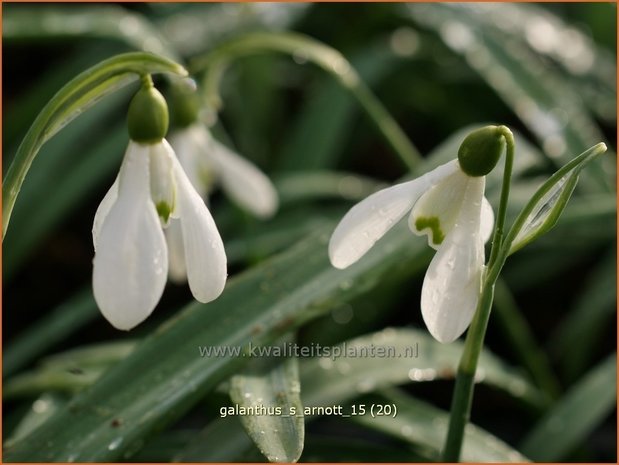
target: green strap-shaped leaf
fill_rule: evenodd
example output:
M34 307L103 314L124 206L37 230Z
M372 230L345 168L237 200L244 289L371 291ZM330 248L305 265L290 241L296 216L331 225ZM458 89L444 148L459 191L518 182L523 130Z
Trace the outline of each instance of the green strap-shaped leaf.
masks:
M420 241L411 242L409 229L403 224L396 227L357 264L344 271L334 269L328 261L326 246L332 227L316 231L315 236L304 240L291 250L260 265L229 281L225 291L217 300L206 305L193 303L163 325L143 342L125 359L110 370L92 386L79 394L64 408L38 429L5 451L4 461L52 460L67 461L83 461L116 460L130 455L154 432L178 418L249 359L233 354L221 357L200 357L199 347L204 345L235 348L247 347L250 341L254 344L268 344L284 333L377 285L381 276L406 272L406 266L425 244Z
M51 311L37 323L28 328L25 332L20 334L13 340L6 344L3 356L3 378L21 369L34 360L40 355L64 339L75 331L96 318L99 314L93 297L91 287L80 291L61 305Z
M235 407L247 409L249 413L240 416L241 423L258 448L270 462L296 462L302 454L304 442L304 428L303 407L301 402L298 360L294 357L285 358L263 357L252 360L248 366L230 379L230 397ZM285 337L279 345L284 348L292 338Z
M386 386L414 381L431 381L439 379L449 379L454 378L463 347L462 342L458 341L447 345L438 343L424 330L409 328L387 328L381 331L354 339L340 345L331 353L336 354L345 354L373 347L385 351L394 356L353 357L347 356L314 358L303 362L302 369L303 402L307 406L319 406L349 400L355 396ZM548 401L539 390L530 384L527 379L489 352L484 352L481 357L477 374L479 381L492 385L529 404L540 407Z
M434 380L453 378L462 352L463 344L459 341L447 345L437 342L425 330L408 328L387 328L387 329L352 339L333 348L328 347L331 356L300 360L302 396L303 406L310 408L345 404L375 390L412 382L428 382ZM252 445L237 419L228 417L214 421L176 457L176 461L191 461L198 462L223 461L228 462L245 460ZM478 371L479 382L500 388L516 398L536 406L546 401L542 394L525 379L491 353L485 351L480 359ZM367 351L371 347L375 348L375 354L380 350L393 351L396 357L350 357L351 351L363 349ZM442 443L433 436L435 453ZM311 421L320 417L314 416L305 416L306 421ZM423 437L418 436L419 442L423 442Z
M402 440L432 450L433 459L438 461L447 431L449 420L449 413L408 395L394 388L382 390L378 395L367 396L355 401L357 405L362 404L369 405L394 405L397 410L397 414L392 416L367 414L350 417L356 422L369 428L383 432ZM467 426L464 439L461 458L462 462L528 462L526 457L493 435L472 424Z
M66 404L67 400L65 396L57 393L46 393L35 399L27 413L26 413L10 436L4 444L9 445L14 442L27 435L50 418L53 414Z
M243 429L237 416L226 416L212 422L175 454L172 462L229 462L233 460L244 461L257 461L260 455L252 441ZM247 455L255 451L257 457L247 460Z
M3 183L3 238L6 232L14 204L24 179L35 157L43 144L76 117L107 95L135 80L141 75L151 73L169 73L181 75L188 74L184 68L171 60L148 53L137 52L118 55L88 69L64 86L41 111L22 142L13 161L8 170Z
M65 369L95 367L103 367L111 365L128 356L136 347L138 341L130 340L123 340L91 345L82 348L78 348L47 357L42 360L42 365L49 369Z
M91 385L100 377L107 367L96 367L98 368L78 369L69 369L45 368L20 374L12 378L5 385L2 393L3 399L7 399L32 396L51 391L56 392L63 392L71 394Z
M594 268L588 271L583 285L576 300L569 311L556 327L549 339L548 346L556 359L560 360L565 378L572 380L581 375L589 366L598 346L596 342L604 332L610 330L616 317L617 287L617 272L616 250L610 250ZM578 344L573 343L578 340Z
M523 453L532 459L542 462L561 461L578 444L602 421L610 414L616 404L616 353L592 369L589 374L571 389L544 417L533 429L522 442L520 449Z

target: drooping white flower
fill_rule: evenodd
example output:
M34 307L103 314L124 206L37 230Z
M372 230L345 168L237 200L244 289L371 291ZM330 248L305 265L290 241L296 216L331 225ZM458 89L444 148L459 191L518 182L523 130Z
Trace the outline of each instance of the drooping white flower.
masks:
M216 183L220 183L222 188L231 199L241 207L260 218L268 218L276 212L278 205L278 198L276 190L268 177L253 164L216 140L202 123L197 122L187 127L175 131L170 137L170 142L194 186L204 197Z
M272 216L278 208L278 195L269 178L253 164L217 141L201 122L195 122L189 126L176 130L170 137L170 143L178 156L180 162L196 190L205 198L216 184L220 184L225 193L238 205L259 218L267 218ZM183 282L187 276L185 256L182 252L184 239L180 233L178 222L173 219L166 231L166 238L170 252L169 261L170 266L169 270L170 278L177 282Z
M148 317L158 303L167 280L168 264L168 252L162 228L169 216L177 220L183 241L189 286L195 298L202 302L208 302L218 297L223 290L227 276L224 246L215 224L206 206L191 184L167 142L163 139L159 144L145 145L130 141L118 176L97 210L93 227L93 240L95 251L93 275L94 296L104 316L118 329L131 329Z
M129 330L147 318L160 300L167 280L168 268L168 250L163 231L170 221L178 222L190 289L194 297L201 302L210 302L223 292L227 276L225 250L217 228L208 209L186 175L170 145L163 137L167 129L167 107L163 98L152 86L152 80L144 78L144 86L135 96L129 110L129 132L131 138L117 178L103 199L96 213L92 230L95 255L93 262L93 288L95 300L106 319L118 329Z
M485 259L484 244L490 238L494 220L492 207L484 196L485 176L470 176L463 171L458 160L453 160L414 180L390 187L375 193L354 206L343 218L333 233L329 245L329 254L332 265L343 270L361 258L375 243L410 210L409 227L417 235L427 235L429 245L437 250L424 278L421 299L421 307L423 318L431 334L442 343L450 342L458 338L469 325L474 314L480 294L481 282Z

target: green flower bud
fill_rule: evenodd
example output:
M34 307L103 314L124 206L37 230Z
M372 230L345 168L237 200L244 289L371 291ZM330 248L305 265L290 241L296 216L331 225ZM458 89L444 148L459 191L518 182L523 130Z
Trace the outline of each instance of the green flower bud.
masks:
M485 176L493 170L497 163L505 147L505 139L502 130L500 126L487 126L471 133L466 137L460 146L458 153L458 159L462 170L468 175L472 177Z
M142 87L134 96L129 106L127 118L129 136L133 140L140 143L151 144L161 141L166 135L168 128L169 120L167 104L161 93L154 87L150 76L142 78Z
M185 128L191 125L198 120L200 108L200 102L196 90L196 84L194 80L188 78L180 80L174 82L171 88L170 97L170 113L173 126L181 128Z

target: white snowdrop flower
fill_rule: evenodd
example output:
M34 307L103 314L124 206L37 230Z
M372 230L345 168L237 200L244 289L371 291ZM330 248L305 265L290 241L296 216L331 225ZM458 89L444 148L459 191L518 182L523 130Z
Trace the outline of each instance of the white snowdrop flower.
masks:
M160 299L167 281L168 267L168 250L162 229L172 221L178 222L191 292L198 301L210 302L220 295L225 285L227 274L225 250L220 235L209 211L182 168L172 148L164 138L168 124L167 107L164 99L152 85L151 79L145 79L144 85L131 102L128 115L130 141L117 178L99 206L94 219L93 236L95 255L93 262L93 287L95 299L105 318L117 329L128 330L145 320L151 313Z
M220 185L223 191L239 206L257 217L265 219L275 214L279 204L277 192L268 177L252 163L234 152L214 138L198 117L199 106L195 96L195 83L189 79L176 82L172 90L172 111L178 128L169 136L170 143L193 186L206 201L209 193L216 185ZM187 274L183 242L179 222L172 219L165 233L169 251L169 276L173 281L181 283L187 279Z
M480 295L485 259L484 245L492 234L494 219L492 207L484 196L485 175L493 169L504 147L504 140L496 126L491 126L474 132L466 138L459 150L458 159L453 160L416 179L378 191L353 207L338 224L329 242L329 256L333 266L343 269L356 262L390 229L409 211L409 227L416 235L426 235L430 246L437 250L424 278L421 297L421 308L424 321L430 332L438 341L445 343L454 341L467 329L475 312Z
M238 205L247 211L260 218L269 218L275 213L278 207L278 195L269 178L251 162L237 154L221 143L216 140L202 123L197 122L189 126L175 131L170 137L170 142L194 186L202 196L206 196L215 184L220 184L224 192Z

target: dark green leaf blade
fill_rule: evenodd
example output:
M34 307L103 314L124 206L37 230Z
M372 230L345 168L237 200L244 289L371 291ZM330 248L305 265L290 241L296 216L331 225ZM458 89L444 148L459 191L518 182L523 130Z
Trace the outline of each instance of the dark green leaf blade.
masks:
M397 409L397 416L382 416L361 415L353 417L354 421L369 428L384 432L407 442L419 445L432 451L435 461L439 459L448 427L449 413L420 400L407 395L396 389L382 390L378 395L373 395L362 398L357 402L369 405L395 405ZM463 462L529 462L526 457L493 435L470 423L466 428L461 458Z
M520 450L529 457L537 461L544 462L561 461L578 444L611 412L616 403L616 355L612 355L594 368L559 401L529 433L521 444Z
M282 359L267 356L254 359L246 367L230 378L230 397L234 405L256 413L239 416L243 427L263 454L271 462L297 462L303 450L305 431L302 405L300 395L298 360L295 356ZM277 345L285 347L290 338L286 337Z

